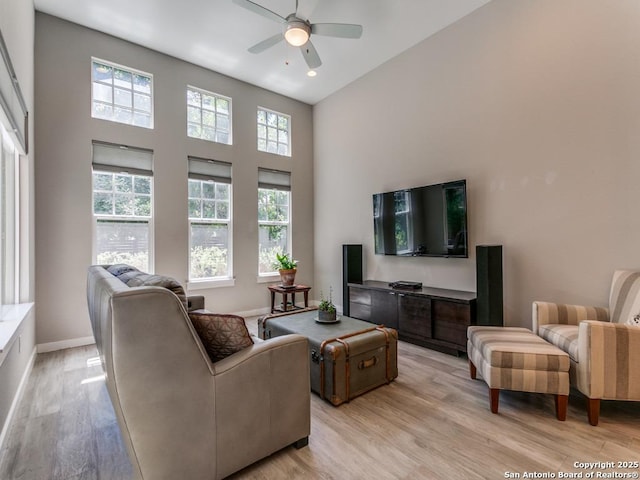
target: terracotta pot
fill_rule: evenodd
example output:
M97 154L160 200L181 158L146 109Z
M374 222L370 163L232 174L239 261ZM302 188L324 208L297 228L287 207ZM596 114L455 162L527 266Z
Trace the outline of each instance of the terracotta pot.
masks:
M281 277L282 285L287 286L293 286L297 269L293 268L295 269L280 269L279 272Z

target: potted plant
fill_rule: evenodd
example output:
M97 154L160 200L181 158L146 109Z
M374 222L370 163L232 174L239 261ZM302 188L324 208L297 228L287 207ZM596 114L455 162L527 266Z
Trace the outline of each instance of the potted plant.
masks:
M321 291L321 301L318 307L318 321L323 322L336 322L336 308L332 301L332 290L330 286L328 299L324 297L323 293Z
M276 253L276 261L274 265L278 270L281 277L282 285L285 286L293 286L297 269L297 260L291 259L288 253Z

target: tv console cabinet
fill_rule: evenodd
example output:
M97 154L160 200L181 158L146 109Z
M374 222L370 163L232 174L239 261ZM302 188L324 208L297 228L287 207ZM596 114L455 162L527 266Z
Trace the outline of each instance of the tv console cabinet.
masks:
M447 353L459 355L466 352L467 326L476 324L476 294L471 292L425 287L418 289L393 289L385 282L368 280L361 283L348 283L350 316L356 318L396 329L401 340Z

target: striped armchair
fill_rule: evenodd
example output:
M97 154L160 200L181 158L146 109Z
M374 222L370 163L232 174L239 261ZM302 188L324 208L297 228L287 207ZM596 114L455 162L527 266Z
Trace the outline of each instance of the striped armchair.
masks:
M533 329L539 336L568 353L570 357L570 383L588 398L587 411L589 423L595 426L599 422L600 400L619 400L640 401L640 296L640 271L620 271L614 273L609 300L609 308L559 304L537 301L533 302Z

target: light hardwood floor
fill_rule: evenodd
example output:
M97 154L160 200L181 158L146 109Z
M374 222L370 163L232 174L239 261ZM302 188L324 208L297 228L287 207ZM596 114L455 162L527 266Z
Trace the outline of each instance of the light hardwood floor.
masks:
M553 396L517 392L501 392L499 415L490 414L487 385L481 380L470 380L466 360L401 342L399 346L399 377L391 384L377 389L336 408L312 395L312 428L309 446L299 450L289 447L235 474L232 479L506 479L509 471L524 477L525 472L573 472L586 474L589 470L574 467L574 462L596 462L640 461L640 403L603 402L599 427L587 424L584 397L572 390L566 422L555 420ZM0 457L0 479L5 480L127 480L131 471L99 367L95 363L96 347L81 347L39 355ZM636 472L640 469L613 469L595 469L599 472ZM255 319L248 320L249 330L256 331Z

